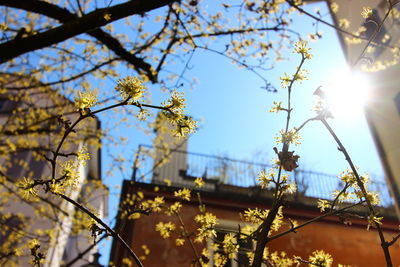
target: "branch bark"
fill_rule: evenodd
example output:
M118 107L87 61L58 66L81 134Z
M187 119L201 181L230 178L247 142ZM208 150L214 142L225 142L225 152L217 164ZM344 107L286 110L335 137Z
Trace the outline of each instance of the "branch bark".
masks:
M83 33L87 33L94 37L105 45L119 56L129 62L139 71L144 71L151 81L156 82L157 79L150 64L146 63L143 59L139 58L125 49L119 41L107 33L101 30L100 27L125 17L136 14L141 14L174 2L174 0L161 0L157 1L135 0L105 8L95 10L81 17L79 17L66 9L43 1L27 0L0 0L0 5L16 8L41 14L59 21L64 24L47 31L23 38L13 40L0 44L0 51L4 51L7 53L0 53L0 63L6 62L25 53L44 48L58 43ZM109 15L110 19L104 19L105 13Z

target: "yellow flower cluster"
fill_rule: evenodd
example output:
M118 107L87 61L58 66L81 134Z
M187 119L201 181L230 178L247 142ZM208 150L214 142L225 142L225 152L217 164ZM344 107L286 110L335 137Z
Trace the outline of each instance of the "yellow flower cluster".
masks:
M263 256L266 260L267 258L272 264L273 262L273 266L279 266L286 267L293 266L294 260L288 257L286 252L282 251L280 252L276 251L267 255L266 257L265 253L266 254L265 252Z
M369 191L368 188L370 180L369 176L366 174L360 176L360 180L363 186L366 191L366 195L364 194L362 189L358 185L356 177L351 169L346 171L342 172L339 177L341 181L345 183L349 187L346 191L342 192L339 190L334 191L332 194L335 198L339 195L338 202L350 202L356 200L367 200L373 205L378 205L380 202L379 194L373 191Z
M64 176L63 182L63 186L67 186L76 187L78 183L80 173L79 173L78 169L77 162L72 160L69 160L62 164L61 164L63 176Z
M182 207L182 204L178 201L173 204L169 206L169 208L164 212L169 216L170 216L174 214L179 212Z
M194 241L199 243L201 242L205 239L209 238L212 236L216 237L216 232L214 228L217 223L217 217L211 213L207 212L203 214L199 214L195 216L195 220L200 226L197 230L198 232Z
M80 148L82 149L77 152L77 158L79 162L83 165L86 165L86 161L90 160L90 154L87 150L87 147L83 146L85 147Z
M256 224L261 224L262 222L267 216L269 212L269 210L261 210L257 208L253 209L250 208L246 210L243 215L245 221L250 222Z
M261 187L262 188L268 188L270 183L270 182L274 181L274 180L276 173L275 171L271 169L267 174L263 169L258 175L258 180Z
M23 198L28 200L32 198L32 196L35 200L38 195L38 192L34 187L35 182L34 182L32 178L28 177L23 177L17 184L18 187L20 188L21 194Z
M281 83L281 87L283 88L287 88L291 82L292 79L291 78L286 72L284 72L284 76L280 77Z
M165 107L171 110L175 113L182 113L183 110L186 106L185 100L183 92L179 92L175 90L173 90L171 96L172 97L163 103L161 104Z
M171 186L172 185L172 181L168 179L164 179L163 181L166 185L167 186Z
M175 135L179 137L183 137L190 133L194 133L197 128L197 123L190 117L184 115L184 109L186 105L183 92L177 92L176 90L172 90L171 98L161 104L166 109L163 113L164 117L172 124L175 126Z
M269 110L269 112L274 113L276 113L282 110L282 102L278 102L274 101L273 103L273 107Z
M97 99L97 92L93 91L85 91L83 92L79 91L77 96L74 98L75 106L78 110L85 112L85 110L90 108L96 104L98 100Z
M238 252L239 246L237 243L237 240L233 233L229 233L224 236L224 239L222 243L223 247L223 250L226 256L230 259L234 258L237 252Z
M35 238L35 239L30 240L28 244L29 249L34 249L34 248L39 246L40 247L39 241Z
M200 177L196 178L196 180L195 178L194 183L197 188L199 188L203 187L205 183L204 184L204 180Z
M343 19L339 19L339 27L345 29L349 28L350 24L350 21L346 19L342 18Z
M310 59L312 58L312 54L310 54L311 47L310 49L308 46L308 42L306 41L301 40L297 42L296 41L294 49L294 53L300 54L302 55L304 59Z
M370 226L372 226L376 228L378 226L376 225L381 225L382 224L381 220L382 222L383 217L378 217L372 214L370 215L369 215L367 219L368 219L367 231L368 229L369 231Z
M330 8L333 13L337 13L339 10L339 5L335 2L331 2L330 4Z
M297 130L295 128L286 132L283 129L279 132L280 136L276 137L275 138L276 143L282 143L282 144L286 143L296 145L300 144L300 140L301 138Z
M136 77L129 76L119 81L118 81L117 85L115 89L120 92L121 96L124 100L128 100L131 102L135 102L140 100L144 95L145 91L147 88L146 87L140 79Z
M145 244L141 246L142 252L143 250L143 255L142 255L138 258L142 261L144 261L149 254L150 254L150 250L147 245L146 246Z
M214 261L214 266L217 267L221 267L225 266L225 265L227 262L227 258L226 256L221 254L222 253L214 253L213 259Z
M327 253L322 250L315 250L309 258L310 265L308 266L318 266L329 267L332 265L333 261L333 259L331 255Z
M185 239L181 238L177 238L175 241L176 246L183 246L185 242Z
M52 182L51 182L49 187L51 192L55 194L63 194L65 192L66 188L60 183L57 183L53 178Z
M293 181L292 183L288 183L283 185L282 188L284 193L288 194L292 194L296 192L297 190L297 186Z
M354 174L351 170L347 169L347 170L341 173L339 177L341 181L345 182L343 183L349 183L347 184L354 185L356 182L356 178Z
M372 9L369 7L363 7L361 14L363 18L367 19L372 17L373 13Z
M264 220L268 216L269 212L269 210L261 210L257 208L253 209L250 209L250 208L245 211L243 215L244 221L246 221L255 224L249 227L244 227L243 232L247 232L248 234L255 230ZM278 231L282 225L284 217L282 207L280 207L274 220L271 226L271 232L276 231Z
M169 238L171 234L171 232L175 230L175 225L171 222L163 223L165 222L158 222L156 226L156 231L160 232L160 235L164 238Z
M191 191L189 189L185 188L179 190L174 192L174 196L177 197L181 198L183 200L190 201L191 193Z
M158 196L153 199L155 200L151 200L143 201L141 204L141 208L144 210L154 212L160 212L161 210L161 206L165 203L164 198L165 197L159 196Z
M322 199L319 199L317 203L317 207L319 208L321 212L324 212L326 208L329 208L330 206L330 202L326 200Z

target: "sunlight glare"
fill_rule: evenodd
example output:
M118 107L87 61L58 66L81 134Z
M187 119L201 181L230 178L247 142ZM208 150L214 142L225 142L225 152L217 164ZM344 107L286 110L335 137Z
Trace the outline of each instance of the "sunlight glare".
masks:
M332 77L332 79L324 89L325 93L326 93L329 107L334 117L338 119L352 119L359 118L363 115L364 107L369 98L370 88L368 80L366 76L360 73L355 73L348 70L346 71L339 72Z

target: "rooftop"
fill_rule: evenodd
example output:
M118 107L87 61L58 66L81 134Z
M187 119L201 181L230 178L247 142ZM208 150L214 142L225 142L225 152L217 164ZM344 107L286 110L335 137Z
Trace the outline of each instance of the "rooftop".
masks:
M154 151L153 147L145 145L140 145L138 149L132 180L140 182L157 184L161 185L165 184L165 179L170 180L173 187L186 187L190 188L194 187L193 180L198 177L202 177L206 184L201 190L209 192L217 192L227 188L237 188L236 192L244 192L246 188L253 192L260 191L257 179L259 171L271 169L273 167L269 164L233 159L226 157L216 156L199 153L189 152L177 149L172 149L162 156L150 157L151 151ZM290 179L297 184L297 190L296 195L311 198L318 198L333 200L332 192L339 189L343 188L343 183L337 176L324 173L296 169L295 171L291 172ZM394 203L386 185L384 182L371 180L368 186L369 190L379 192L382 207L392 207ZM166 163L162 164L166 157L170 160Z

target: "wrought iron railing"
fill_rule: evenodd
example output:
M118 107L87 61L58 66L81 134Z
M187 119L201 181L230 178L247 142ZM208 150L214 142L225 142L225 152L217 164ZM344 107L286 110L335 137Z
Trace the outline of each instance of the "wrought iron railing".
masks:
M180 186L193 186L193 179L197 177L202 177L209 184L226 184L241 187L253 187L258 185L257 181L258 173L262 170L268 170L272 165L248 161L232 159L227 157L215 156L199 153L188 152L177 149L170 150L168 154L161 158L168 157L172 160L164 164L160 164L161 160L159 162L149 155L153 147L140 144L135 162L133 179L145 182L163 183L165 178L171 181L173 185ZM298 189L298 193L308 197L328 199L333 199L332 192L339 189L343 188L343 185L337 176L323 173L303 170L297 170L291 173L290 179L296 182ZM385 183L380 181L371 181L368 188L379 193L381 201L381 206L387 207L392 206L394 202L390 195ZM206 186L203 190L215 190L214 186Z

